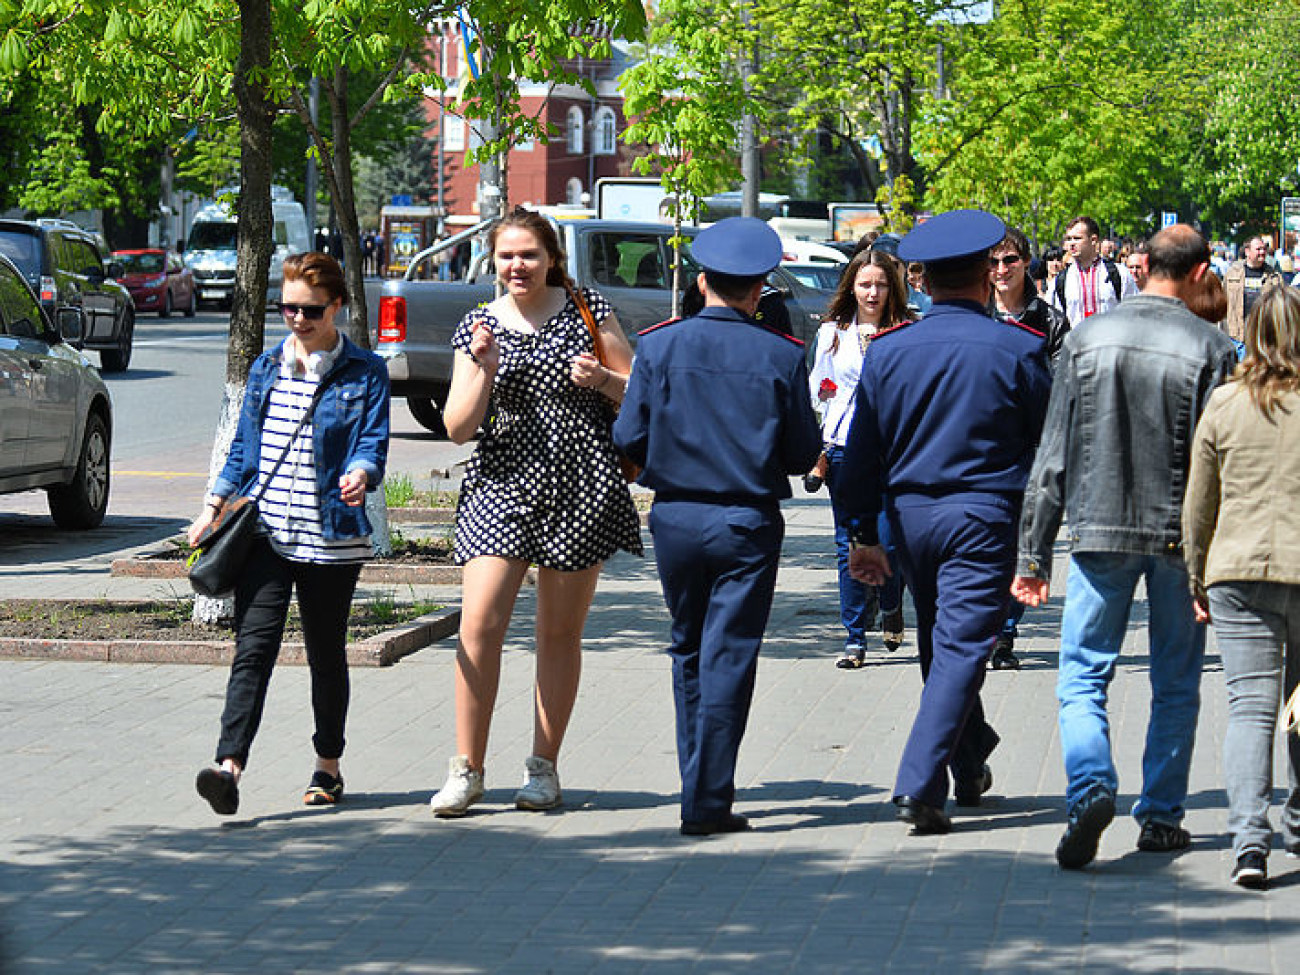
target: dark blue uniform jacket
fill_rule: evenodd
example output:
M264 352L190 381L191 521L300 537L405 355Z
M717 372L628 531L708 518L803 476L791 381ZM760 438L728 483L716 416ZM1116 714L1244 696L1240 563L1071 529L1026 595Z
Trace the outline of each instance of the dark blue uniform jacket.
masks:
M936 498L959 494L989 494L1018 499L1024 490L1045 415L1051 382L1041 333L992 319L978 303L958 300L936 303L920 321L882 333L869 345L863 364L855 414L846 443L844 462L835 486L835 497L850 520L855 519L854 535L867 543L876 543L876 520L885 494L898 501L912 495Z
M733 308L705 307L697 316L656 326L640 334L628 389L612 433L618 448L645 468L639 482L655 491L658 499L715 500L726 503L762 503L790 497L789 475L807 472L821 451L821 437L808 393L808 379L802 343L756 324Z

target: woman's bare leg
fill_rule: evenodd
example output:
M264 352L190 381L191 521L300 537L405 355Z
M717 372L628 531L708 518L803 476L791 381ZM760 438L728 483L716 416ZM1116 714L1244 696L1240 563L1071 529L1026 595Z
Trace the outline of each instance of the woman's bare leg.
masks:
M557 758L577 695L581 671L581 644L583 631L601 568L600 564L574 573L541 568L538 575L536 638L537 655L533 754L554 762Z

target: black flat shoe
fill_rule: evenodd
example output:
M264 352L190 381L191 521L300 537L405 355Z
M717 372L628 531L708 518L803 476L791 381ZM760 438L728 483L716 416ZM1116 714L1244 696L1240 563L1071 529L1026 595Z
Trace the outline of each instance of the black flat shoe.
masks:
M737 814L730 814L722 819L697 821L691 820L683 820L680 827L680 834L687 836L706 836L723 833L732 833L750 830L750 825L747 817Z
M237 782L233 774L223 769L215 768L204 768L196 777L196 790L211 806L214 812L220 815L233 815L238 811L239 797Z
M333 805L338 803L344 794L344 784L342 779L320 770L316 770L313 774L308 787L305 791L303 799L304 804L310 806Z
M937 835L949 833L952 828L951 819L940 809L929 805L909 796L903 796L894 800L897 807L897 819L912 826L912 835Z

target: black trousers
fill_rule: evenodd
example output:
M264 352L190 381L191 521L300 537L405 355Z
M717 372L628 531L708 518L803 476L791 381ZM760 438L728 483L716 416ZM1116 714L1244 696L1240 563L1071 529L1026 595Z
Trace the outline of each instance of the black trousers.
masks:
M290 561L276 553L264 537L255 542L244 574L235 591L236 647L226 694L216 758L218 763L229 757L246 767L251 745L260 724L271 676L281 646L291 595L296 587L310 672L315 729L313 744L317 755L330 760L341 756L345 746L344 732L350 689L346 659L347 625L351 602L361 568L360 564L321 564Z

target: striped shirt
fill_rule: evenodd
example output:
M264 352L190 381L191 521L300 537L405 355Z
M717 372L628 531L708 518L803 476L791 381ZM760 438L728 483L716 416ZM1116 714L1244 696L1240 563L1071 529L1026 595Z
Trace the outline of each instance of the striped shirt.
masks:
M369 536L331 540L323 537L314 456L313 423L310 419L302 428L259 503L262 522L269 531L272 546L281 556L297 562L328 563L360 562L370 558L372 551ZM319 384L319 376L309 373L304 376L280 377L272 388L262 433L259 463L258 491L262 487L308 407Z

